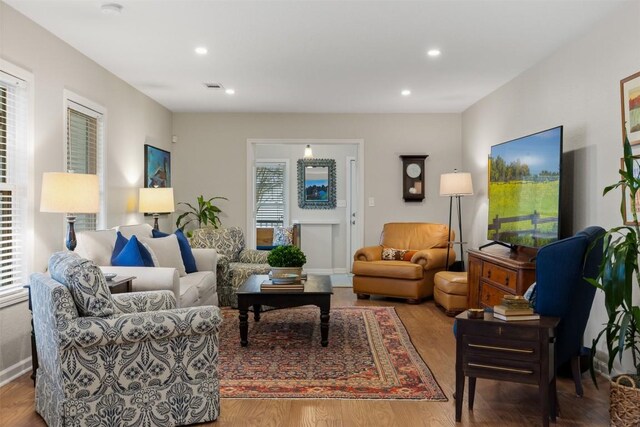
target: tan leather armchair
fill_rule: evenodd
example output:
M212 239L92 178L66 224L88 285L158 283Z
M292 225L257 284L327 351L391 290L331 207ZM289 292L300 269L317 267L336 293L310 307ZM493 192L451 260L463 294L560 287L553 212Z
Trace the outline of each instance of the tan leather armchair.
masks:
M380 245L361 248L354 254L353 273L353 290L361 300L367 298L372 294L392 297L405 298L410 303L418 303L423 299L433 295L434 281L434 274L446 268L447 246L449 239L449 229L445 224L423 223L386 223L383 229ZM409 251L402 260L383 260L383 252L384 248L389 248ZM456 255L452 247L449 252L449 264L455 261ZM452 231L450 240L454 240L454 235Z

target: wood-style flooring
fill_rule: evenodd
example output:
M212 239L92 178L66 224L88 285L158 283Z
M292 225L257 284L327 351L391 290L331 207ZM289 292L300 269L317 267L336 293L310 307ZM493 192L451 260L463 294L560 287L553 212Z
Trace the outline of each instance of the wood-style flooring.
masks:
M374 305L394 306L408 331L414 344L448 397L449 402L429 402L374 400L287 400L221 399L221 416L215 423L207 424L215 427L234 426L396 426L400 427L421 426L455 426L453 393L455 385L455 340L452 334L452 318L448 317L430 301L415 306L388 299L357 300L350 288L335 289L332 306ZM480 379L477 383L476 396L473 413L468 411L465 397L461 426L541 426L537 389L533 386L498 382ZM585 373L583 380L585 390L582 398L575 397L572 379L558 378L558 389L561 414L556 426L609 426L608 407L608 381L601 377L598 391ZM28 373L0 389L0 427L36 427L46 425L34 410L34 389Z

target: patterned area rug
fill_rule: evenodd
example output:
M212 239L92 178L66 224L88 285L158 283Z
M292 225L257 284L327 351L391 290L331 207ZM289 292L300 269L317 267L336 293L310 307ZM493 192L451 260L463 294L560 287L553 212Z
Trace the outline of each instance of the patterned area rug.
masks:
M224 321L220 337L220 356L221 398L263 398L403 399L441 401L448 400L434 377L412 344L405 329L393 308L387 307L362 307L332 308L331 313L328 348L320 345L319 309L314 306L270 311L262 314L260 322L255 323L251 314L249 320L248 347L241 347L239 341L238 311L229 309L223 310Z

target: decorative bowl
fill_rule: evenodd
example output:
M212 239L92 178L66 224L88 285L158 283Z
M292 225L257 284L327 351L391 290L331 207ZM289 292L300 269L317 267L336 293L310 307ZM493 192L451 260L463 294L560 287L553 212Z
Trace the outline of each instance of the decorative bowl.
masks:
M104 276L107 281L111 281L118 275L115 273L104 273Z
M300 276L296 274L286 274L282 273L284 274L279 274L275 275L271 274L269 276L273 284L289 284L294 283L299 280L300 280Z

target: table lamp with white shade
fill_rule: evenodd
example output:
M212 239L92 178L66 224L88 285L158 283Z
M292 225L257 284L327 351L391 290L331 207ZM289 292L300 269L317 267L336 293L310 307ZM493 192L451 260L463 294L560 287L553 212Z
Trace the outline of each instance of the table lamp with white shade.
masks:
M154 229L159 231L158 217L160 213L167 213L175 211L173 188L167 188L154 187L150 188L139 188L139 212L152 214L154 219Z
M75 248L77 243L74 225L77 214L98 213L100 205L100 199L99 180L97 175L93 174L47 172L43 174L40 209L41 212L66 213L68 225L66 247L72 252Z
M453 173L442 174L440 182L440 196L450 196L449 217L449 242L447 247L446 268L449 269L448 261L450 248L454 242L451 242L451 225L453 205L453 199L455 198L457 202L457 208L459 232L459 241L457 242L460 246L462 271L464 271L464 260L463 247L461 210L460 197L473 195L473 189L471 173L458 172L455 168Z

